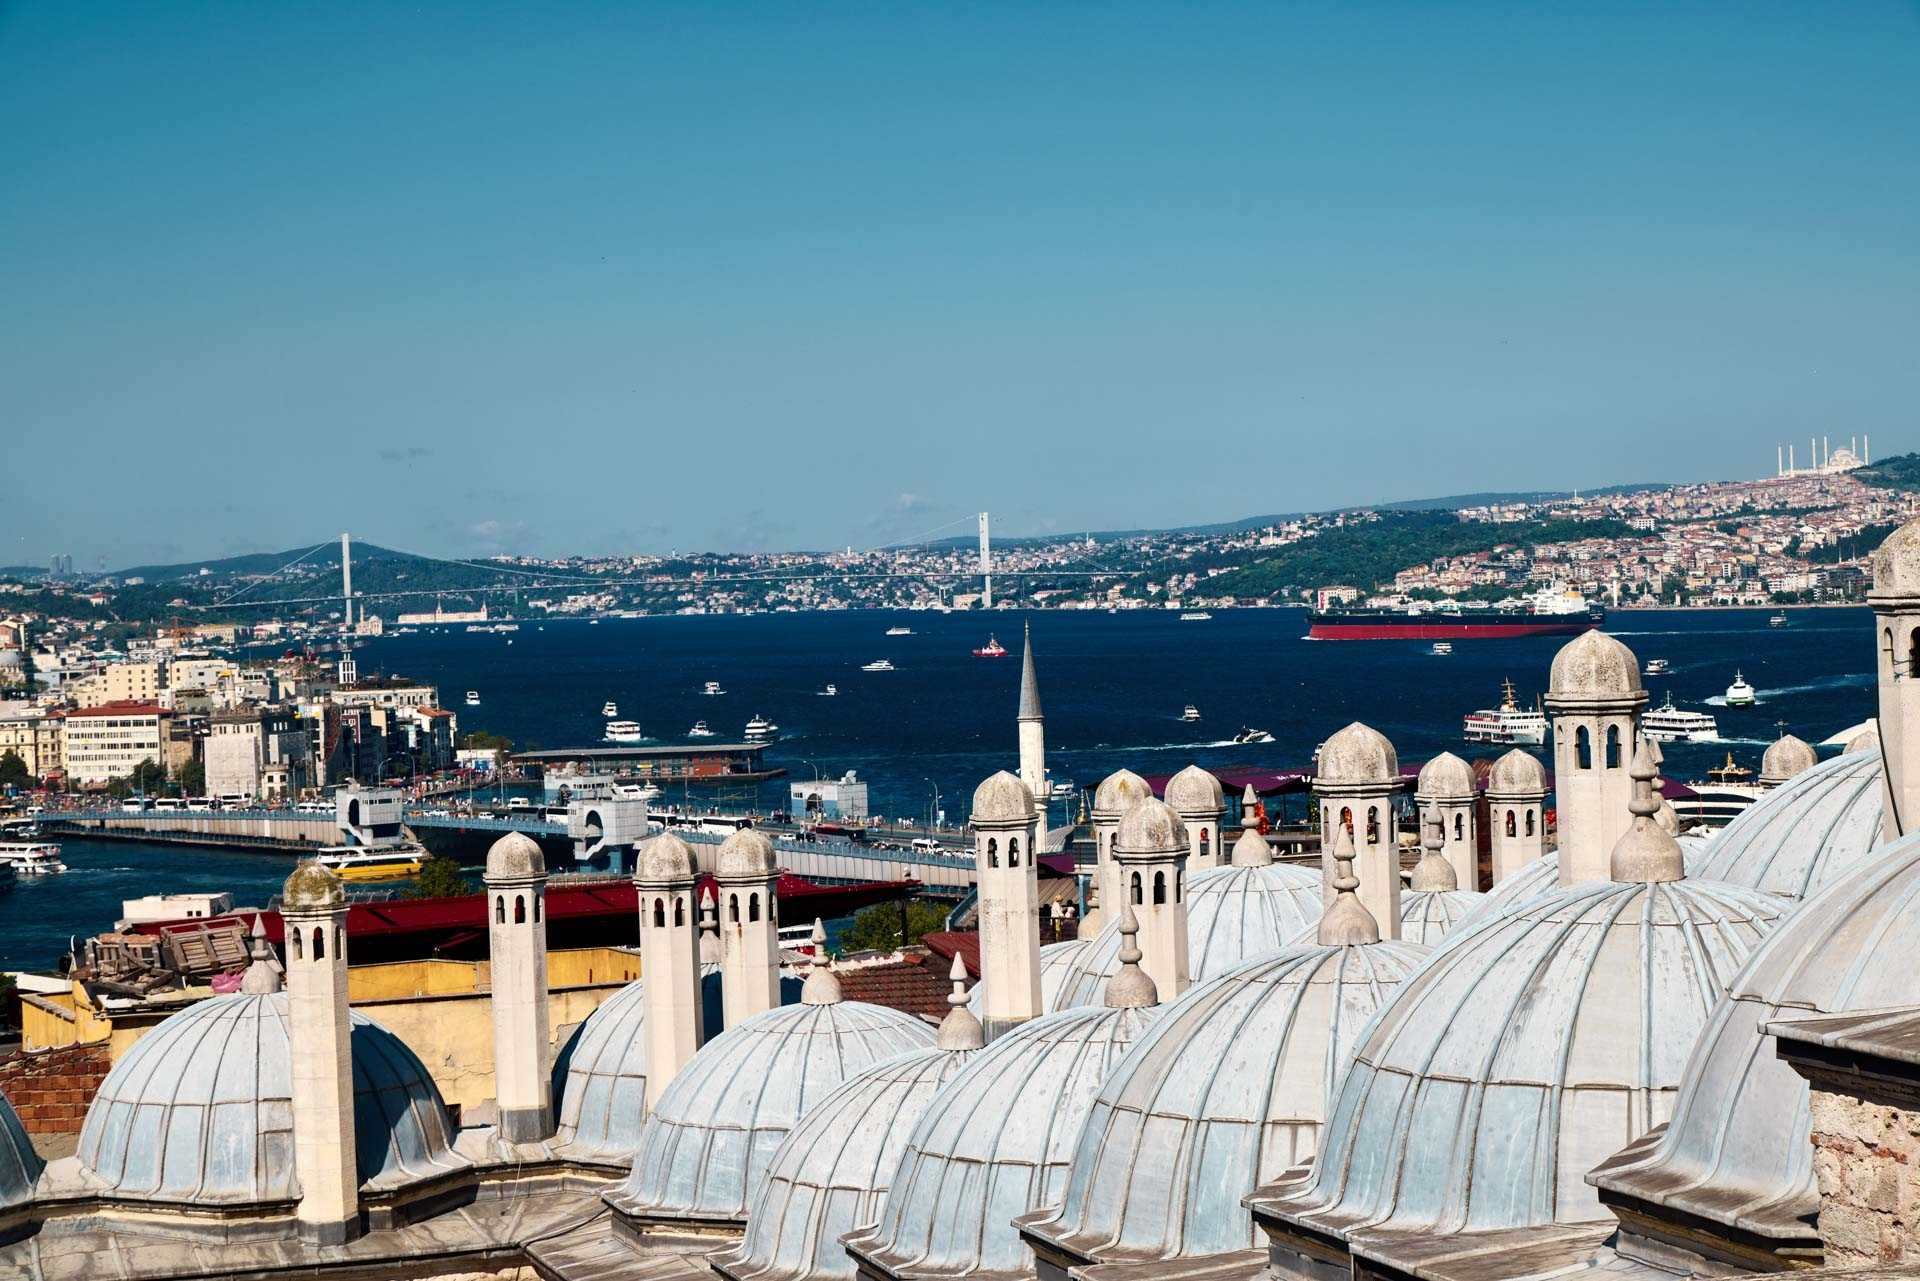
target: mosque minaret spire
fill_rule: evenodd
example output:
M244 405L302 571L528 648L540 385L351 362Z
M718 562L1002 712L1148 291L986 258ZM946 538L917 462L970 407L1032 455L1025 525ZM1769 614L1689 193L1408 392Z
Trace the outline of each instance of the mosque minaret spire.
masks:
M359 1235L358 1171L345 930L347 907L340 879L328 869L309 861L298 866L284 885L281 909L285 938L294 1161L301 1193L295 1216L302 1239L319 1246L339 1245Z
M1038 689L1030 622L1025 630L1022 672L1017 717L1018 733L1019 774L1040 807L1044 836L1046 806L1049 798L1049 786L1046 773L1044 720Z
M490 1002L493 1016L495 1089L500 1135L510 1143L536 1143L554 1133L550 1090L548 976L544 897L547 875L544 857L537 843L522 833L512 833L495 842L488 853L483 877L489 903Z

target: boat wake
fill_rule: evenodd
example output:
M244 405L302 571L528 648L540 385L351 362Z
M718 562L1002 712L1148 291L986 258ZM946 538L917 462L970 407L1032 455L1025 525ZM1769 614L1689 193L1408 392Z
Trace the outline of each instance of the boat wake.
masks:
M1231 739L1206 741L1167 743L1143 745L1099 745L1087 748L1049 748L1051 750L1069 754L1077 752L1098 752L1103 753L1134 752L1182 751L1206 748L1226 748L1240 746L1272 746L1272 744L1240 744Z
M1776 698L1837 689L1868 687L1874 683L1876 677L1871 673L1842 675L1784 687L1756 689L1754 703L1745 706L1758 706ZM1718 707L1729 707L1723 694L1710 696L1702 700L1705 704Z

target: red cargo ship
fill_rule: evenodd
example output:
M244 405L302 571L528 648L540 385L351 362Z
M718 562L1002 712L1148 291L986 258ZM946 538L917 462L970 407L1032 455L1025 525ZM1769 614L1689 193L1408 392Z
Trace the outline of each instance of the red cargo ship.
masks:
M1394 640L1417 641L1575 635L1604 625L1605 611L1597 608L1561 613L1514 610L1458 611L1330 610L1309 614L1309 638L1339 640Z

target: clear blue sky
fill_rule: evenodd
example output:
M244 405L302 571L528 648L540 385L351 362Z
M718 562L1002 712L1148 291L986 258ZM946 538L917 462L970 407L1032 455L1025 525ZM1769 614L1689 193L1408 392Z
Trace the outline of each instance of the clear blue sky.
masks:
M1751 475L1771 469L1776 440L1871 432L1877 454L1920 446L1920 11L1894 2L916 4L146 4L0 3L0 405L7 466L0 564L70 551L86 566L303 544L338 532L443 554L877 545L984 507L1006 533L1169 524L1471 490Z

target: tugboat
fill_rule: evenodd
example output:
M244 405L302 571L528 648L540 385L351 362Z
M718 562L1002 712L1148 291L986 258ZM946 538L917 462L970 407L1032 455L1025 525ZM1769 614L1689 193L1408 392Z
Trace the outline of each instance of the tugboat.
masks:
M991 635L986 645L972 650L973 656L977 658L1000 658L1008 655L1009 651L997 641L997 637Z
M772 740L779 727L774 723L756 714L747 722L744 732L746 741L750 743L762 743Z
M1275 739L1271 733L1264 730L1243 727L1238 733L1233 736L1232 742L1236 745L1245 745L1273 743Z
M1641 732L1647 739L1657 742L1685 741L1704 742L1715 741L1719 736L1716 719L1709 714L1679 709L1675 706L1670 692L1663 706L1646 712L1642 717Z
M1202 718L1195 704L1186 704L1179 719L1183 722L1197 722Z
M1724 699L1726 706L1752 706L1756 701L1756 689L1745 681L1742 673L1737 670L1734 682L1726 688Z
M1538 745L1545 741L1548 730L1547 718L1539 709L1525 710L1517 704L1511 679L1502 681L1502 702L1498 708L1477 710L1464 717L1463 736L1468 742L1475 742Z

